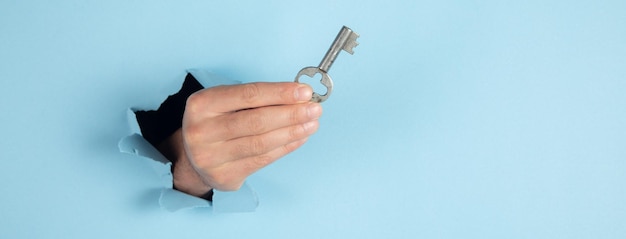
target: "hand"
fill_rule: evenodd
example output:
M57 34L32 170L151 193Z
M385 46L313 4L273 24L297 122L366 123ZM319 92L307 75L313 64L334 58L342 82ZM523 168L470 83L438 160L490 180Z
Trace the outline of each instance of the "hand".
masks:
M322 109L320 104L311 102L312 88L304 84L292 83L252 83L248 84L215 87L196 92L188 98L181 129L174 133L166 143L170 156L177 158L173 171L174 183L175 188L191 195L200 196L212 189L230 191L239 189L248 176L303 145L318 128Z

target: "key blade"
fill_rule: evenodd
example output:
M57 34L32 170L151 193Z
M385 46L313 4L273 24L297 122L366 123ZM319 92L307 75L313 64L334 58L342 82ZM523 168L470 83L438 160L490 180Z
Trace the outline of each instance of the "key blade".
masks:
M355 40L360 36L360 35L352 30L351 29L348 37L342 48L342 49L350 54L354 54L354 52L353 48L354 48L360 44Z
M353 32L349 27L343 26L339 33L337 35L331 46L324 57L320 63L319 67L322 71L327 72L330 68L336 59L338 54L343 50L353 55L353 48L358 44L355 39L359 37L358 33Z

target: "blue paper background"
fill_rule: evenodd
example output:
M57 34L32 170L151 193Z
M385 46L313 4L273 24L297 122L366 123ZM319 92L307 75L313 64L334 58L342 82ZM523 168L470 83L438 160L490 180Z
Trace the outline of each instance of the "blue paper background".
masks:
M626 238L626 1L189 1L28 1L4 0L0 2L0 160L0 238L516 238ZM244 81L291 81L301 67L318 64L341 25L348 25L361 35L354 57L342 52L331 71L336 90L326 103L321 128L305 147L248 178L260 197L260 206L255 213L217 214L206 208L171 213L158 208L159 179L140 159L118 152L117 141L129 132L124 113L129 106L153 108L179 88L187 68L204 67L231 78Z

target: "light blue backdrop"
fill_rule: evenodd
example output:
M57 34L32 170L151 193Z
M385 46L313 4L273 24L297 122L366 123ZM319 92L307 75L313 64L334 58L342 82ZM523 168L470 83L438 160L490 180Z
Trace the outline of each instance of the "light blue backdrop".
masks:
M0 5L0 160L0 238L541 238L626 238L626 1L197 1L33 1L1 0ZM118 152L117 141L129 133L124 114L128 107L156 107L165 97L178 89L187 68L204 67L229 78L245 81L291 81L302 66L317 65L342 24L362 34L354 56L342 52L330 72L335 82L335 91L326 103L320 131L303 148L249 178L249 183L257 192L261 202L255 213L217 214L206 208L171 213L158 208L159 179L140 159Z

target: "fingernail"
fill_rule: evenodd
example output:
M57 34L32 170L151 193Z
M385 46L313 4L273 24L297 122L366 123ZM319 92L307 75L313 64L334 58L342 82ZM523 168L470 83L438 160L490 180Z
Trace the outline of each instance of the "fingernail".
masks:
M303 85L303 86L298 87L295 92L295 98L299 101L309 101L311 98L313 93L310 87L306 86Z
M310 132L316 127L317 127L318 122L316 121L310 121L312 122L308 122L304 124L303 125L303 126L305 130L305 131Z
M312 103L308 105L307 110L307 114L310 119L312 119L319 118L322 112L322 109L320 104L314 103Z

